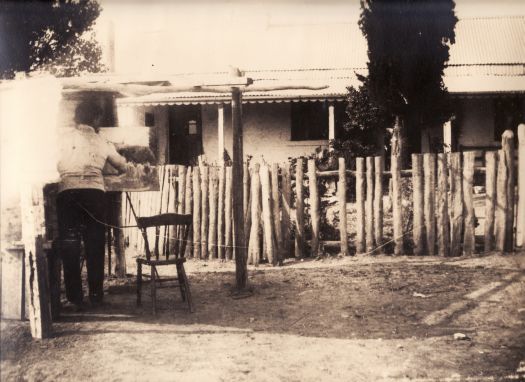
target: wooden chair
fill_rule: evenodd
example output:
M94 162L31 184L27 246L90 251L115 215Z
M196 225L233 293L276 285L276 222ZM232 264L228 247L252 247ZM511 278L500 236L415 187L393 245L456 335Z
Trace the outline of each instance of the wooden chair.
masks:
M181 292L182 300L186 302L191 313L194 312L190 289L190 285L184 267L186 246L189 233L192 227L192 215L184 215L171 213L167 213L146 217L137 217L134 210L128 195L127 195L132 211L144 240L145 257L141 257L137 258L137 305L141 306L141 293L143 277L142 270L143 265L150 266L150 276L151 288L152 308L154 315L157 312L156 295L157 284L162 282L177 281ZM169 232L175 232L175 237L169 238L167 246L165 244L164 258L160 257L158 247L160 231ZM176 265L177 273L177 277L165 278L160 278L156 268L165 265ZM156 236L155 245L153 253L150 248L147 232L147 228L155 228ZM169 229L174 226L174 230ZM164 226L164 230L160 229ZM171 249L173 253L169 253Z

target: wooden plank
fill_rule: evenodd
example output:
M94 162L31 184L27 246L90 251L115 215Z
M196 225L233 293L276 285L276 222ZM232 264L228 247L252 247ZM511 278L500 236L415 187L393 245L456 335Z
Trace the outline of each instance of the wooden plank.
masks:
M218 175L219 179L218 188L218 220L217 227L218 259L225 259L224 240L224 230L225 222L224 220L225 216L224 212L225 206L225 170L224 163L225 162L221 161L218 171L219 171Z
M233 225L232 216L232 170L231 166L226 167L225 190L225 256L227 260L231 260L233 255L232 240L232 223Z
M186 184L185 193L185 214L193 214L193 209L192 178L192 168L188 166L186 174L186 179L185 186ZM193 253L193 228L188 234L188 241L186 246L185 257L191 257Z
M201 193L201 189L200 168L196 166L192 168L193 176L193 250L193 257L201 259Z
M291 228L292 224L291 219L292 196L291 173L290 164L287 160L284 165L282 169L282 203L283 207L282 211L283 233L283 242L285 258L291 255Z
M317 257L319 253L319 246L320 224L320 205L316 172L315 160L311 159L308 162L309 193L310 209L312 229L311 252L311 257Z
M497 151L487 151L485 154L485 164L486 170L485 187L486 191L485 204L485 213L484 236L484 251L487 252L492 251L494 246L494 219L496 203L496 181L497 159Z
M450 222L448 210L448 167L447 154L441 152L438 156L438 176L437 199L437 231L438 251L438 255L444 257L450 256Z
M463 152L463 187L464 221L463 255L469 256L473 254L475 249L475 220L473 200L473 186L475 151Z
M508 172L506 191L507 195L507 209L505 217L506 218L505 229L505 237L504 252L512 252L514 249L514 233L515 207L516 168L515 165L515 142L514 133L510 130L506 130L502 136L502 149L505 156L506 167Z
M250 178L249 165L248 161L244 161L243 164L243 222L245 221L244 216L246 216L249 208L250 182Z
M412 172L413 176L412 180L413 188L413 233L414 255L419 256L423 255L424 251L424 237L425 231L423 205L423 158L421 154L412 154Z
M269 263L276 265L278 260L276 254L276 250L274 247L274 237L272 213L272 205L270 178L269 169L267 165L262 165L260 169L260 176L262 196L262 205L263 227L264 238L266 245L266 253Z
M274 236L276 241L277 261L281 264L284 256L281 254L283 247L282 229L281 220L280 196L278 179L279 175L279 167L277 163L273 163L271 170L271 192L272 200Z
M518 198L519 206L518 204L517 223L517 237L516 244L521 247L525 246L525 124L521 123L518 127L517 131L518 139L518 156L519 160L518 167Z
M403 235L402 212L401 176L400 173L401 167L400 144L397 133L392 138L391 162L392 184L392 204L393 226L394 255L401 255L403 252Z
M461 160L461 153L450 153L450 182L451 206L450 210L451 218L451 243L450 250L451 256L456 257L462 255L463 211L462 171Z
M375 180L374 199L373 203L374 219L374 237L375 245L378 247L382 246L383 242L383 182L384 162L384 158L381 156L374 157ZM383 251L380 247L377 251Z
M365 166L365 162L364 158L356 158L356 206L357 212L356 231L356 253L359 254L364 253L365 249Z
M346 195L346 189L347 185L346 178L346 166L344 158L338 158L339 166L338 196L339 214L339 222L340 244L340 252L342 256L348 255L348 245L347 222Z
M124 231L118 228L114 230L115 240L115 275L119 278L125 278L127 273L126 256L125 250ZM116 203L114 208L115 218L114 220L116 227L123 227L123 206L125 202L125 193L117 193L114 199Z
M212 168L211 166L209 176L209 204L210 210L208 238L208 253L210 259L216 259L218 255L217 248L217 213L218 191L218 180L216 170L213 166Z
M300 258L304 257L305 240L304 235L304 196L303 189L304 175L304 171L303 169L304 161L302 157L297 159L296 168L296 215L295 238L295 257Z
M209 170L208 166L204 165L200 167L201 173L201 259L208 259L208 243L209 217Z
M32 338L41 339L52 337L52 328L51 311L49 289L49 282L47 278L47 263L43 248L43 238L45 235L44 204L43 187L40 185L22 184L20 196L22 225L22 242L24 243L25 255L25 275L26 281L25 296L27 300L28 314Z
M430 256L435 256L436 234L435 198L436 180L436 154L432 153L427 153L423 155L424 179L424 208L425 222L426 244L425 253Z
M248 263L251 264L257 265L261 258L261 254L260 250L261 244L261 220L260 211L261 207L260 203L261 195L261 186L259 173L260 169L260 165L256 163L253 168L253 172L251 178L251 205L250 203L251 211L251 231L249 237L249 242Z

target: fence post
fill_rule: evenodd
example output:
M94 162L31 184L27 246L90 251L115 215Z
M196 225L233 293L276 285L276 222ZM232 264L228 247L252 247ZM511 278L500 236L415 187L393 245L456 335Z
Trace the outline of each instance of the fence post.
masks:
M225 170L224 163L225 162L221 161L219 166L218 175L219 179L218 188L218 206L217 229L217 254L219 259L225 259L224 240L224 224L225 194Z
M383 182L384 162L384 158L381 156L377 156L374 158L375 162L375 179L374 202L374 229L375 243L378 248L383 244ZM379 250L381 253L382 251L380 248Z
M461 153L450 153L450 176L451 212L451 255L456 257L462 255L462 248L463 216L462 178Z
M502 149L505 156L506 165L508 173L508 183L506 188L507 198L507 206L505 230L505 245L504 249L506 252L510 252L514 250L514 230L515 208L515 188L516 182L515 159L515 152L514 133L510 130L506 130L502 136Z
M435 211L435 186L436 188L435 179L436 155L432 153L428 153L423 155L424 171L424 176L425 180L424 187L424 210L426 234L426 254L433 257L435 254L436 230Z
M274 235L276 242L277 258L280 263L283 259L282 248L283 250L282 235L281 216L280 209L279 182L278 184L279 167L277 163L272 164L271 177L271 191L272 199L273 217Z
M192 207L193 202L192 193L192 168L188 167L186 174L186 180L185 201L184 199L185 207L185 214L193 214ZM191 257L193 252L193 228L188 235L188 241L186 247L186 253L183 255L186 257Z
M257 265L259 262L261 257L260 253L261 239L260 235L261 231L260 203L261 197L261 188L259 172L260 170L260 166L257 162L253 167L253 171L251 177L251 221L251 229L249 237L249 248L248 263Z
M232 194L232 166L226 167L225 192L225 256L227 260L231 260L233 256L232 238L232 201L233 203Z
M401 255L403 252L403 236L402 213L401 177L400 172L401 161L400 154L400 144L398 134L394 134L392 138L391 149L391 164L392 186L392 204L393 226L393 239L395 244L394 249L394 255Z
M287 160L283 168L282 179L282 188L283 192L282 196L283 200L282 218L283 224L283 235L284 249L285 257L290 256L291 246L291 219L290 215L291 205L291 181L290 164Z
M525 124L520 124L518 127L518 139L519 149L518 156L519 160L518 165L518 203L519 201L517 217L517 238L516 242L518 246L525 246Z
M450 232L448 206L448 173L447 154L441 152L438 156L438 185L437 222L438 252L438 256L448 257L450 254Z
M374 234L374 213L373 209L374 193L374 157L367 157L366 160L366 219L365 228L366 226L366 250L369 255L374 251L375 247Z
M262 204L263 226L264 237L266 245L266 252L269 263L275 266L277 258L275 254L273 231L271 197L269 167L265 164L263 164L260 169L260 173L262 194Z
M348 245L347 226L346 193L346 189L347 185L346 180L346 173L345 158L339 158L339 174L338 191L339 213L340 248L341 255L345 257L348 253Z
M414 255L419 256L423 255L424 247L424 223L423 200L423 163L421 154L412 154L412 163L413 203L413 231Z
M472 151L463 153L463 190L464 212L464 229L463 250L463 254L467 256L474 254L475 244L475 237L474 233L475 225L475 219L473 201L473 183L474 167L475 153Z
M312 229L311 252L311 257L317 257L319 250L320 217L319 202L318 188L316 171L315 160L311 159L308 160L308 164L309 192L310 210Z
M201 248L201 259L208 259L208 249L207 242L208 238L209 212L209 170L208 166L204 165L201 168L201 209L202 213L201 218L201 239L202 243Z
M193 169L193 257L200 259L201 257L201 191L200 168L196 165Z
M303 166L303 157L297 158L296 169L296 219L295 242L295 257L300 258L304 257L304 205L303 182L304 175Z
M484 244L484 251L488 252L493 249L494 237L494 218L496 202L496 180L497 158L497 151L486 151L485 156L486 177L485 184L486 191L485 208Z
M243 162L243 191L244 189L243 196L243 217L245 217L247 213L249 206L249 202L250 176L249 165L248 161L244 161L246 162Z
M210 259L216 259L218 254L217 249L217 212L218 190L216 170L214 167L210 167L209 186L209 198L210 214L209 221L208 244L208 253Z
M364 158L356 158L356 205L357 213L356 230L357 228L356 237L356 253L360 254L365 252L365 178L365 170L364 168L365 162Z

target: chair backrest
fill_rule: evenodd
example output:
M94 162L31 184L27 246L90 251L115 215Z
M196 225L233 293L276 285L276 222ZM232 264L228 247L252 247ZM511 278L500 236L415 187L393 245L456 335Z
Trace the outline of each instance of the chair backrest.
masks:
M189 233L192 227L192 215L186 214L186 215L171 213L166 213L147 217L136 217L137 225L141 232L144 240L146 256L147 261L151 259L152 253L149 244L147 230L149 228L155 227L156 233L155 247L153 253L158 261L160 256L159 251L159 238L162 238L164 243L164 255L167 261L172 254L175 258L184 257ZM164 226L164 233L161 232ZM170 229L172 227L175 229Z

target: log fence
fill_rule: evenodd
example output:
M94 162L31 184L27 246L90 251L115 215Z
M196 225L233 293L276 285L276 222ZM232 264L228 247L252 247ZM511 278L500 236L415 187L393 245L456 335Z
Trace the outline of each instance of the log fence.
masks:
M388 162L382 157L356 158L355 169L348 169L343 158L338 159L338 170L318 171L313 159L296 158L295 167L289 163L245 163L243 211L248 264L256 265L265 260L275 265L290 257L319 256L325 248L337 247L341 254L375 254L382 253L449 256L474 255L496 250L503 252L511 252L519 241L517 225L521 218L517 213L519 201L525 201L525 191L522 186L516 194L519 171L515 157L516 141L511 131L504 132L502 150L485 152L482 166L476 166L475 152L412 154L411 169L401 169L397 143L394 139L392 154ZM139 215L173 212L193 214L193 230L186 256L201 259L233 259L235 252L233 243L232 178L231 166L209 165L200 160L199 166L189 167L169 165L159 167L159 177L164 178L161 191L131 193L131 199ZM333 182L337 190L334 194L336 222L335 237L323 237L322 225L326 212L323 203L327 195L320 195L321 182ZM125 243L140 250L143 240L135 228L125 228ZM158 251L163 254L176 232L157 233ZM123 200L123 225L133 224L128 202ZM520 141L519 158L525 157L524 146ZM348 193L348 185L355 186L355 192ZM390 190L383 187L387 180L391 183ZM348 201L349 194L355 195L355 200ZM405 219L410 219L412 224L406 224Z

